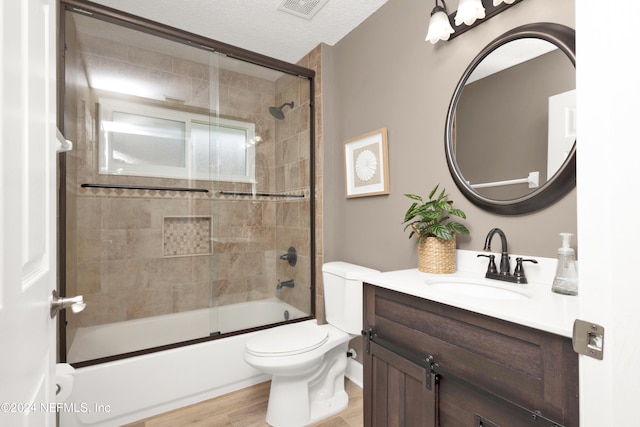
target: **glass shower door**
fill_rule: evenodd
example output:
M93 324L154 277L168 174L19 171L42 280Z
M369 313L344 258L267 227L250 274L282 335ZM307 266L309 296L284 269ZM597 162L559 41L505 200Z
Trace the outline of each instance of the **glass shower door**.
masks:
M215 281L216 270L212 266L212 234L213 222L209 173L200 166L198 173L206 179L199 180L191 161L191 130L194 117L200 116L209 121L211 97L217 95L217 90L208 90L196 108L191 98L191 87L217 86L217 82L199 81L192 75L199 67L208 71L211 53L73 12L66 12L65 97L65 135L76 142L74 151L66 154L66 294L83 294L88 307L82 314L66 318L67 361L76 364L89 363L209 337L212 311L211 283ZM167 55L171 51L180 53L180 58Z
M275 70L68 10L65 21L65 136L75 142L75 151L66 154L65 167L66 270L63 279L67 295L83 295L88 309L66 319L67 362L80 366L195 342L313 316L312 128L312 80ZM295 247L297 263L282 258Z

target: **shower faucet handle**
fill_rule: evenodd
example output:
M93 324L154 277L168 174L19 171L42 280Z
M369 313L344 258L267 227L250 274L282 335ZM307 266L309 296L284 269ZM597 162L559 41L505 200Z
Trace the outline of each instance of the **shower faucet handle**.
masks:
M289 265L291 266L295 266L297 262L297 253L295 248L293 247L289 247L288 252L280 256L280 259L283 260L288 261Z

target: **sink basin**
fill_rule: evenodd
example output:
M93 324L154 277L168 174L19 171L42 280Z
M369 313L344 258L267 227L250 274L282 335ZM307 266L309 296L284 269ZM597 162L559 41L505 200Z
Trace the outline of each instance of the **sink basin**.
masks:
M523 300L531 297L523 290L516 288L517 285L506 285L498 283L495 284L487 279L448 278L427 279L426 284L432 289L451 294L469 297L503 300Z

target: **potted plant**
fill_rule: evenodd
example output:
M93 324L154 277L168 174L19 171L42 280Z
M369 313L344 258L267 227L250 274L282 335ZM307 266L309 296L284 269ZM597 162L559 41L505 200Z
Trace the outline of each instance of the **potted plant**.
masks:
M453 216L466 219L466 214L461 210L453 207L453 202L448 200L445 188L434 199L439 187L438 183L429 194L428 200L424 201L422 197L412 194L404 194L414 201L406 212L403 223L407 223L404 229L411 228L410 238L415 235L418 240L418 269L423 272L443 274L452 273L456 270L455 258L456 242L456 234L469 234L467 227L451 218Z

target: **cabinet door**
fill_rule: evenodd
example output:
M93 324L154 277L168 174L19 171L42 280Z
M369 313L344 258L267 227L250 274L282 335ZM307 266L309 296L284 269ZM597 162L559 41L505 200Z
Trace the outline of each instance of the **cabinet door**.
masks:
M433 357L432 373L439 375L437 420L442 427L493 426L508 427L561 425L565 427L579 426L578 405L578 356L572 349L570 339L431 301L373 286L367 284L364 295L365 299L364 321L365 327L374 330L376 339L389 343L385 348L396 348L413 355L429 355ZM521 417L523 413L533 421L524 423Z
M480 389L463 380L452 378L443 373L439 378L438 390L439 396L438 418L441 427L529 427L557 427L561 425L538 414L533 413L530 408L526 408L512 403L501 396L494 395L487 390Z
M437 397L435 379L432 373L397 354L373 342L369 342L369 353L364 356L364 424L368 427L436 427L436 413Z

